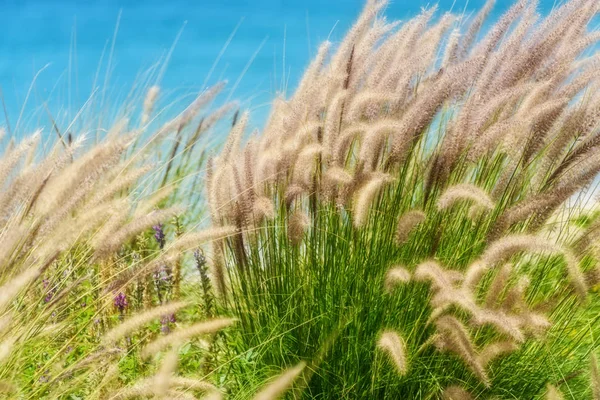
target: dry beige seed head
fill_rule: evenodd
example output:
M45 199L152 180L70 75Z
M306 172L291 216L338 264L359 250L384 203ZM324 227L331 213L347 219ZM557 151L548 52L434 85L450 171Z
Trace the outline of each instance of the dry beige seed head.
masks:
M307 193L307 192L306 188L300 185L296 184L291 184L287 189L285 193L285 203L287 208L289 209L292 205L294 201Z
M12 383L6 380L0 380L0 393L8 394L12 394L17 391L17 387Z
M467 391L460 387L456 386L449 386L443 391L442 396L443 400L473 400L473 398Z
M388 175L377 175L365 184L357 193L354 201L353 214L353 219L355 227L359 228L365 225L374 199L381 188L385 185L393 181Z
M511 264L504 264L497 273L492 282L489 288L486 296L485 303L487 307L492 308L496 307L500 300L501 293L507 288L508 281L512 272L512 268Z
M288 236L290 241L293 245L297 245L301 242L304 237L305 231L309 225L310 221L308 216L304 212L297 210L289 217L288 228Z
M398 373L402 376L406 375L408 369L406 353L406 345L403 339L394 331L384 331L381 335L377 343L377 347L386 352L393 362Z
M600 400L600 374L597 357L593 352L590 357L590 368L592 388L594 400Z
M408 238L410 234L416 226L423 222L426 218L426 214L421 211L417 210L411 210L400 216L397 226L395 239L397 244L400 245L404 243Z
M407 269L402 266L394 266L388 270L385 276L384 286L386 291L391 292L398 284L409 282L411 277L410 273Z
M539 253L562 254L565 260L568 273L572 283L581 298L585 298L587 294L587 287L584 276L579 267L579 262L570 251L561 248L552 242L539 236L522 234L515 234L506 236L493 242L486 250L480 260L487 265L491 266L503 260L507 259L518 252L525 251Z
M440 211L448 208L459 201L468 200L473 202L481 208L490 210L494 208L494 203L486 192L476 186L469 184L460 184L449 187L438 199L437 206Z
M480 309L473 314L472 323L477 326L480 325L492 325L497 331L506 335L513 339L515 341L520 343L524 341L525 337L521 329L521 322L520 318L512 315L509 315L500 310Z
M3 363L5 358L7 358L11 353L13 348L16 341L16 337L14 336L9 336L11 337L4 338L2 342L0 342L0 363Z
M560 392L554 385L549 384L547 385L546 396L546 400L563 400L564 398L562 394Z
M143 106L143 112L141 120L141 124L142 126L146 125L152 113L157 99L160 91L160 88L157 86L152 86L147 91Z
M533 235L516 234L514 235L509 235L499 239L490 244L481 257L481 261L487 265L492 266L499 262L508 259L516 253L524 251L537 252L545 252L556 253L557 251L556 245L540 237Z
M347 171L342 168L338 167L334 167L329 169L328 169L324 176L328 180L336 184L346 185L352 182L352 177Z
M275 216L275 210L272 202L268 197L261 196L256 199L252 210L255 222L260 223L264 219L273 219Z
M180 251L184 251L197 248L200 245L209 242L213 242L234 235L238 230L233 226L223 226L221 227L210 228L202 231L189 233L185 234L169 245L168 251L172 253L176 253Z
M299 364L285 371L275 379L264 387L254 396L254 400L275 400L281 397L288 390L304 369L306 364L304 362L300 362Z
M535 335L539 335L545 332L549 328L551 327L551 324L545 316L538 314L530 312L526 312L518 316L521 326L526 330L534 334Z
M178 362L178 355L176 351L169 351L165 356L162 364L158 372L154 377L153 386L154 393L157 397L161 398L166 395L169 389L172 377L176 371Z
M479 262L474 262L469 266L465 272L465 276L464 278L462 287L469 292L474 292L482 278L489 269L487 265L483 263Z
M462 274L449 270L444 270L436 261L427 261L418 265L413 276L416 281L431 281L434 288L441 291L453 291L454 287L454 282L462 277Z
M487 387L491 384L483 366L478 359L472 340L466 328L460 321L453 317L448 315L444 315L436 320L435 324L438 332L445 334L439 338L443 343L443 348L451 351L458 355L473 372Z
M249 118L249 114L246 110L241 116L237 122L233 127L225 144L223 150L219 159L222 164L226 163L230 161L234 161L232 157L236 156L239 149L242 137L247 125Z
M221 82L211 87L202 91L190 105L179 115L166 123L159 129L155 135L158 138L174 131L182 129L194 119L202 109L202 108L208 104L222 91L226 84L226 82Z
M479 355L479 359L484 368L488 366L489 363L501 355L515 351L518 347L515 343L508 341L498 342L492 343L483 348Z
M38 277L40 272L38 268L30 267L22 272L14 278L0 288L0 311L3 311L10 303L18 293L36 278Z

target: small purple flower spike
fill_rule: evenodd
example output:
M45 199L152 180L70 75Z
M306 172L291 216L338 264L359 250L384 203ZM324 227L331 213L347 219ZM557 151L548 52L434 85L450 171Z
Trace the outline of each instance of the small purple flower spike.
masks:
M120 292L115 296L114 301L114 306L119 309L120 312L123 312L125 308L126 308L128 304L126 296L123 292Z
M153 226L153 228L155 232L154 236L161 249L164 247L165 243L165 236L163 228L163 225L159 223L158 225Z

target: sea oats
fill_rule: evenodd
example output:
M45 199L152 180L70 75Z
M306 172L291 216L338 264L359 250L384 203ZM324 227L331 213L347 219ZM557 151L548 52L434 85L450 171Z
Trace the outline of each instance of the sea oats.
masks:
M406 345L404 339L395 332L393 331L386 331L381 334L376 346L387 354L393 362L395 368L399 375L403 376L407 374L408 369L406 353Z
M260 390L253 398L255 400L274 400L283 396L286 391L290 388L293 383L303 371L306 365L304 362L301 362L293 367L286 370L275 379Z

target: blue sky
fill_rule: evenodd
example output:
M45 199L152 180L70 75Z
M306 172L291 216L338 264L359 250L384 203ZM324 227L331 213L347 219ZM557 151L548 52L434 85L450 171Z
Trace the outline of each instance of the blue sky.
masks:
M167 52L181 28L182 32L161 85L165 92L191 95L199 90L217 56L230 35L239 23L239 28L209 82L215 83L219 78L227 78L230 90L257 49L256 57L234 92L224 94L245 100L244 105L251 109L256 121L260 121L268 111L268 104L277 90L282 89L283 75L292 89L320 42L329 37L335 42L342 37L362 8L363 2L356 0L252 0L199 0L195 1L175 0L0 0L2 33L0 40L0 86L3 91L10 120L14 125L35 74L46 64L51 63L38 77L34 93L30 93L27 110L33 110L46 100L54 114L66 113L70 99L71 109L75 109L89 96L97 69L101 65L98 86L104 83L108 54L99 62L104 48L110 49L112 36L120 13L119 29L116 38L109 81L109 101L118 102L135 82L139 73L145 71ZM397 0L389 5L386 14L389 19L406 19L418 13L420 8L433 3L423 0ZM443 0L438 3L441 11L448 11L454 5L454 12L472 12L483 6L484 0ZM498 0L492 18L508 8L512 2ZM540 0L540 10L545 14L553 5L555 0ZM5 124L4 117L0 112L0 124ZM285 46L285 66L283 54Z

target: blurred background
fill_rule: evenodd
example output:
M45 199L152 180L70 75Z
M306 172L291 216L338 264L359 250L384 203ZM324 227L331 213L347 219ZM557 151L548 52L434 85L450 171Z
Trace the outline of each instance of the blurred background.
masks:
M20 131L47 124L47 114L59 121L71 121L93 92L103 111L110 113L110 107L119 107L131 94L131 88L158 83L168 101L189 101L206 85L225 79L229 81L224 97L241 99L243 107L251 109L253 126L260 126L266 118L270 102L278 92L291 93L303 71L323 40L339 41L362 9L363 0L252 0L138 0L0 0L0 83L5 111L0 109L0 125L15 127L20 116ZM388 19L406 19L435 4L422 0L396 0L389 5L386 12ZM447 11L469 16L484 4L485 0L440 0L438 16ZM492 17L492 21L511 5L513 1L497 0ZM557 5L555 0L540 0L539 11L545 14Z

